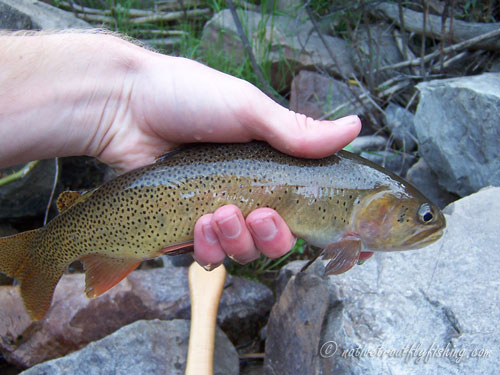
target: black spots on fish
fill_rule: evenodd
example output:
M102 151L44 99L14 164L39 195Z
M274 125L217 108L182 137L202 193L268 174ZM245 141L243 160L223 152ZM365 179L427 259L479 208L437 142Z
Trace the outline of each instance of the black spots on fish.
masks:
M409 222L409 218L407 218L407 215L408 207L402 205L398 215L398 219L397 220L399 223L403 223L405 220L406 217L406 222Z

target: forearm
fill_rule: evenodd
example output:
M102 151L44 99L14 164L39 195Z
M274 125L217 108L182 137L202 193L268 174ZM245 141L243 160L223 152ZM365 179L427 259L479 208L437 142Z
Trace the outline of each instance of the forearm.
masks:
M0 35L0 167L6 166L31 160L70 155L93 154L101 147L100 143L106 139L105 134L114 120L119 116L120 104L124 102L123 97L132 89L126 85L134 80L127 80L127 76L134 73L140 60L136 56L144 50L110 35L85 34L59 34L23 36Z

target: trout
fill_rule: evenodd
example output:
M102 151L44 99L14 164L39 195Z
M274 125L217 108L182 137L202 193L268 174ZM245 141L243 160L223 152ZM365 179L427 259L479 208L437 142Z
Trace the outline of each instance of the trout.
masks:
M441 237L445 224L445 219L439 208L406 181L377 165L354 154L343 151L322 159L302 159L283 154L264 143L255 142L246 144L203 144L172 151L153 164L126 173L87 193L63 192L58 199L59 214L44 227L0 239L0 271L18 280L25 307L34 320L41 319L49 309L55 287L64 272L72 261L80 260L84 266L86 277L85 293L90 298L97 297L118 283L144 260L192 246L194 224L199 217L227 204L236 204L245 216L258 207L271 207L282 216L294 234L312 245L323 248L325 258L331 259L325 270L328 275L345 272L374 251L408 250L423 247Z

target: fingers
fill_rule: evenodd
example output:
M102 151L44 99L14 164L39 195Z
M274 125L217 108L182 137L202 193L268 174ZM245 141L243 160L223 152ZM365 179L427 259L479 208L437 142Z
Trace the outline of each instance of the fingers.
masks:
M227 255L236 261L243 264L258 258L260 252L269 257L278 257L284 254L292 248L295 240L285 222L273 209L263 208L253 211L245 220L237 207L233 205L227 205L216 210L214 214L205 215L196 222L194 233L194 258L202 265L209 269L213 269L221 263Z
M277 212L269 208L262 208L256 210L249 214L246 220L246 223L252 235L256 247L261 250L264 255L271 258L276 258L282 256L292 248L296 240L290 231L286 223L277 213Z

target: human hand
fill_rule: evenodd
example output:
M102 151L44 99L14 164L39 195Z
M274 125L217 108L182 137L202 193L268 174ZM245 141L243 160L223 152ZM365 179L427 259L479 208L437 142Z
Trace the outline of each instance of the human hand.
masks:
M124 170L149 163L159 154L182 143L199 142L246 142L254 139L265 140L279 150L296 156L311 157L322 157L337 151L352 140L359 133L360 121L355 115L334 122L326 121L321 122L290 111L277 104L249 83L216 71L193 61L160 55L150 55L143 60L144 67L135 75L130 78L135 80L128 85L134 89L123 96L130 97L127 107L129 123L113 123L108 132L110 142L104 142L106 148L97 153L101 159ZM295 238L282 218L273 209L265 208L254 210L245 220L237 206L228 205L200 218L195 225L194 256L199 263L210 269L219 265L227 255L242 264L258 258L260 252L271 258L282 256L294 246ZM123 152L123 145L129 145L127 151Z
M182 143L201 142L247 142L255 139L266 141L279 150L295 156L314 158L330 155L349 143L360 131L360 122L358 116L350 116L334 121L316 121L278 105L250 83L214 70L191 60L157 54L109 35L75 34L44 36L43 49L36 50L41 43L30 40L29 52L39 60L49 60L50 64L37 64L37 69L19 68L18 57L12 53L13 66L10 71L35 72L30 75L14 74L31 83L28 107L22 108L26 90L18 81L5 86L0 73L0 98L4 87L14 86L19 92L9 90L10 103L0 103L0 111L22 113L15 125L48 122L45 127L40 125L25 133L21 148L12 142L2 145L7 155L3 162L27 160L46 157L84 154L93 156L123 172L154 162L156 157ZM199 219L195 227L195 258L199 263L213 267L221 263L226 254L243 264L254 259L261 253L270 257L279 257L291 249L295 240L282 218L274 211L268 208L256 209L245 220L237 207L229 205ZM10 48L22 56L22 48ZM2 132L10 129L0 127L0 136ZM48 85L51 90L41 90Z

